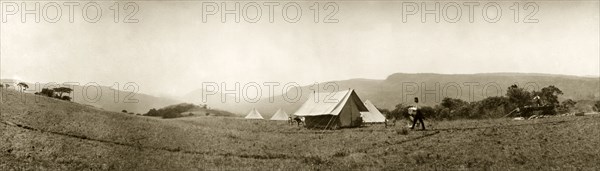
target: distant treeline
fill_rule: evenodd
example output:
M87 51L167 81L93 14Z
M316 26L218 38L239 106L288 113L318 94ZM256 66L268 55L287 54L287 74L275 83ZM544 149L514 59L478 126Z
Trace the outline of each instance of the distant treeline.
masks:
M43 88L40 92L33 93L35 94L38 95L41 95L58 99L69 101L72 99L70 98L72 97L68 96L73 90L73 89L65 87L60 87L51 89L47 88ZM63 95L64 94L66 95Z
M564 94L558 87L552 86L545 87L538 91L528 91L516 85L513 85L508 88L505 96L488 97L479 101L469 102L460 99L448 98L444 98L440 104L433 106L419 106L419 108L426 118L430 119L439 120L468 119L474 119L497 118L504 116L517 108L522 108L528 106L550 106L554 110L546 110L539 114L551 115L571 112L575 106L577 102L570 99L565 100L561 102L558 101L558 96ZM392 118L399 119L408 117L408 108L413 105L399 103L393 110L381 109L382 113L385 113L387 118ZM598 111L600 108L600 101L596 101L593 106L593 110Z
M195 108L200 107L193 104L184 103L182 104L175 105L164 107L166 108L154 109L155 108L148 110L150 111L144 115L146 116L155 116L165 118L174 118L183 117L183 113Z
M180 117L191 116L195 114L205 115L224 116L234 116L234 114L229 112L218 110L208 109L207 105L196 105L188 103L183 103L181 104L173 105L158 109L153 108L149 110L144 116L149 116L167 118L176 118Z

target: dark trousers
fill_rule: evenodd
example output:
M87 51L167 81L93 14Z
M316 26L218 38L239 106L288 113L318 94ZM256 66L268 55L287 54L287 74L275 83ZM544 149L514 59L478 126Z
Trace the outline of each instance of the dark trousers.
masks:
M413 124L411 128L411 129L415 129L414 128L417 122L417 120L419 121L421 125L423 130L425 130L425 125L423 120L423 116L418 115L417 114L413 120Z

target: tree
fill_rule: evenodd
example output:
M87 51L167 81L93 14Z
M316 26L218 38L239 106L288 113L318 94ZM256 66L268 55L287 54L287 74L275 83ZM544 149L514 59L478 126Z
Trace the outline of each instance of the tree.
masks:
M567 99L562 102L558 108L559 113L566 113L570 112L572 108L574 108L577 102L576 102L571 99Z
M128 113L128 111L127 110L123 110L120 112L124 113Z
M30 87L26 84L27 83L21 82L16 85L19 87L19 91L22 92Z
M420 110L424 117L428 119L432 119L436 118L436 113L434 109L435 108L433 108L429 106L422 106L421 108L420 106L418 110Z
M475 113L479 114L479 118L495 118L504 116L507 112L508 111L510 111L515 107L510 104L508 97L489 97L477 102L475 105L474 109L473 109Z
M55 93L58 93L58 97L61 98L62 98L62 94L65 93L69 94L70 93L73 91L71 88L65 87L58 87L60 88L55 88L53 89Z
M453 117L466 118L473 119L480 118L482 114L476 111L474 106L475 106L480 102L476 102L466 105L464 105L457 109L456 110L453 114L452 113Z
M509 102L519 107L524 107L522 106L530 105L531 103L532 96L531 93L521 88L516 85L510 85L512 86L508 87L506 95L508 98Z
M41 92L38 94L44 95L48 97L53 97L54 95L54 90L46 88L43 88Z
M485 109L493 109L498 107L502 107L509 104L509 99L508 99L505 97L489 97L480 101L481 107Z
M576 102L571 99L566 99L568 100L565 100L562 102L561 103L562 106L565 106L570 108L572 107L576 107L574 106L578 103Z
M436 119L452 119L452 115L450 113L450 109L442 106L440 105L436 105L435 108L435 110L437 114L436 117L437 115Z
M562 95L563 93L560 89L552 85L550 85L550 86L542 88L540 92L535 91L532 93L536 96L539 96L541 101L546 104L555 106L559 105L558 96L558 95Z
M146 113L146 116L159 116L159 112L154 108L150 109L148 113Z
M451 112L456 109L465 105L468 104L468 103L460 99L455 99L447 97L445 97L442 101L440 105L443 107L450 109L450 113Z
M409 106L405 106L404 104L400 103L395 106L394 110L390 111L389 115L387 115L385 116L389 119L400 119L404 118L408 116L408 112L407 110Z

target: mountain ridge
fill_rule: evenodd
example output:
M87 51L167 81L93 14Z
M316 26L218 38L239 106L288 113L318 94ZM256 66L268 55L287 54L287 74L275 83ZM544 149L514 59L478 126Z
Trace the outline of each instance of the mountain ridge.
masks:
M493 73L457 74L423 73L392 73L384 79L356 78L323 82L319 83L318 92L330 92L353 88L363 101L371 100L377 107L391 109L398 103L412 104L412 97L421 97L423 105L434 105L440 102L443 97L459 98L468 101L480 100L485 97L504 95L507 87L515 83L522 87L538 90L549 85L554 85L563 90L564 94L560 99L587 100L600 100L600 77L595 78L569 75L534 73L497 72ZM114 103L113 88L106 86L100 86L104 96L99 102L90 102L83 100L82 91L82 86L75 86L74 95L74 102L90 105L112 111L118 111L125 110L136 113L145 113L152 108L158 108L186 102L197 104L206 104L210 107L235 113L239 115L244 115L254 107L267 117L271 115L280 108L291 114L307 99L309 94L316 90L314 85L303 85L296 89L292 89L283 94L272 96L263 96L255 102L247 102L240 96L240 102L235 102L235 96L225 95L219 92L208 97L206 102L202 101L203 89L196 89L183 96L170 98L154 96L137 92L135 96L140 98L139 103ZM14 87L17 83L16 80L6 79L0 79L1 83L12 82ZM300 91L299 98L290 101L289 97L295 97L299 94L295 91ZM131 92L117 90L119 94L126 95ZM331 90L331 83L335 86L335 90ZM35 86L30 85L30 89Z
M499 73L455 74L421 73L394 73L383 79L372 79L360 78L322 82L319 86L319 90L330 92L334 90L325 89L324 85L328 83L335 83L338 91L350 88L355 89L363 101L371 100L377 107L391 109L398 103L412 104L413 97L420 97L424 105L434 105L439 103L443 97L449 97L458 98L469 101L481 100L485 97L496 96L503 96L506 92L506 88L513 84L533 90L539 90L550 85L555 85L565 93L560 97L562 101L569 98L575 100L600 100L600 77L594 78L566 75L535 73L518 73L504 72ZM230 96L226 96L226 103L207 102L208 106L212 106L240 114L244 114L252 108L256 108L262 113L272 114L279 108L282 108L291 114L306 100L308 95L314 91L314 85L305 85L300 87L302 96L297 102L287 102L282 96L263 97L257 102L247 103L249 102L231 103ZM199 97L189 94L185 97L189 101ZM295 95L295 90L290 90L291 96ZM273 102L269 102L268 98L274 98ZM416 91L412 91L408 88L416 88ZM217 92L218 100L221 94ZM195 92L203 91L198 88ZM460 87L460 91L455 87Z

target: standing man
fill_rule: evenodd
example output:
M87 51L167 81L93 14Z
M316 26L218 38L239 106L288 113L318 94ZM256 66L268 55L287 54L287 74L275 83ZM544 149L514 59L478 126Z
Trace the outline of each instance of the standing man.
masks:
M414 128L417 122L417 120L419 121L421 125L423 130L425 130L425 126L424 121L423 122L424 117L421 111L422 110L418 110L418 99L419 98L415 97L415 102L417 107L410 107L409 109L409 113L414 113L413 125L412 125L411 129L415 129Z
M539 96L536 96L533 98L535 102L538 107L541 106L541 101Z
M415 107L410 107L409 109L409 113L414 113L413 125L412 125L411 129L415 129L414 128L417 123L417 121L419 121L421 125L423 130L425 130L425 126L424 121L423 122L424 117L421 111L422 110L419 110Z

